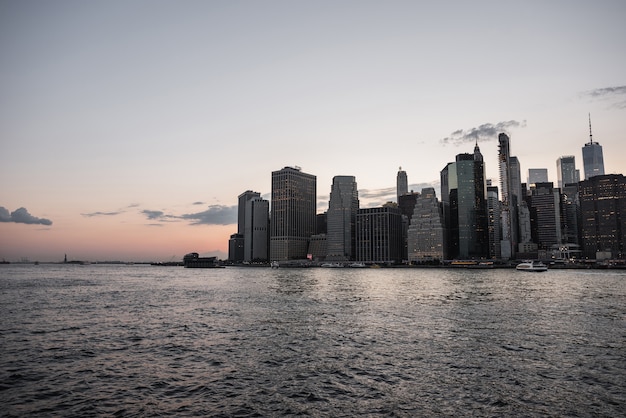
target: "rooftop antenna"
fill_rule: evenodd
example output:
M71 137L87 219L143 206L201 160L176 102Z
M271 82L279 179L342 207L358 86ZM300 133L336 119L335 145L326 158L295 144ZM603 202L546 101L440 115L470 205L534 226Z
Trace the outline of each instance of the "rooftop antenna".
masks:
M592 136L591 122L590 113L589 114L589 128L590 144L592 144L593 143Z

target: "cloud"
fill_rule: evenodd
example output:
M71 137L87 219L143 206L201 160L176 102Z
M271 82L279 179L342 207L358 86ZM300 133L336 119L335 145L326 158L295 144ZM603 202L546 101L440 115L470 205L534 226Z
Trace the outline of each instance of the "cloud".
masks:
M611 87L599 88L587 91L582 93L582 96L588 97L594 99L610 100L615 101L612 105L612 107L616 107L622 109L626 109L626 86L615 86Z
M208 207L208 209L202 212L181 215L177 218L193 221L191 225L229 225L237 223L238 210L238 206L212 205Z
M206 211L179 215L166 214L165 212L158 210L144 210L140 212L146 216L148 220L163 222L177 220L183 220L192 221L191 225L227 225L236 224L237 220L238 206L210 205ZM153 226L156 224L150 224Z
M148 219L149 220L161 219L166 216L165 215L163 211L148 210L144 210L140 212L145 215Z
M48 225L52 225L52 221L48 219L42 218L38 218L31 215L26 208L22 207L10 213L6 208L0 206L0 222L10 222L28 224Z
M459 129L451 133L449 137L444 138L439 141L445 145L446 144L460 145L466 143L471 143L479 141L483 142L484 141L496 140L499 133L506 132L511 128L526 127L526 121L518 122L520 121L511 120L495 123L497 124L488 123L469 129L470 130Z
M87 217L106 216L115 216L124 213L124 211L120 211L104 212L98 211L96 212L87 213L83 213L80 215Z

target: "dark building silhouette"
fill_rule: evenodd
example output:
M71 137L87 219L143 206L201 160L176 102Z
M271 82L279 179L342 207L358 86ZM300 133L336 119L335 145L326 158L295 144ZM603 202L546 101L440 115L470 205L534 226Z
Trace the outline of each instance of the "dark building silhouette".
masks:
M582 224L582 233L583 255L594 260L599 253L603 253L602 258L609 256L613 258L623 258L625 247L626 221L626 179L622 174L597 175L581 182L579 195Z
M376 208L359 209L357 213L356 232L356 261L372 263L401 263L402 259L404 246L402 228L402 216L398 208L390 205Z
M228 261L232 262L242 262L244 259L244 234L231 234L229 241Z
M546 251L551 250L552 246L562 243L561 226L560 192L558 188L554 188L551 181L546 183L537 183L530 188L530 206L531 228L533 241L537 244L539 249Z

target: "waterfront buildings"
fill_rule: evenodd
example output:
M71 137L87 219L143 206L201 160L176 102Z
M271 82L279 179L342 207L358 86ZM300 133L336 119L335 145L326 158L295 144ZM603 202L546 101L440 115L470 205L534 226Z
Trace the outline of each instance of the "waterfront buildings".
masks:
M445 233L445 248L444 252L447 259L476 259L489 257L489 248L487 210L487 195L484 163L477 145L474 154L457 154L455 162L448 164L441 172L441 184Z
M361 262L383 264L390 264L401 263L402 259L404 246L402 228L402 216L399 209L391 205L386 205L382 207L359 209L357 213L356 232L356 260Z
M590 116L589 114L589 142L585 144L582 150L585 180L587 180L594 176L605 174L604 167L602 146L599 143L593 142Z
M271 201L271 210L270 257L271 261L283 261L306 258L310 237L316 232L316 176L302 172L299 167L286 167L280 170L272 172Z
M359 206L357 184L354 176L334 176L330 195L329 206L327 213L327 251L326 260L333 261L346 261L354 259L355 247L355 230L356 216Z
M620 174L594 176L587 180L580 182L580 206L582 222L582 250L584 256L592 259L611 258L623 258L625 254L626 224L626 178Z
M442 261L444 258L444 233L442 208L436 196L434 188L424 188L414 204L414 209L407 235L408 257L408 262Z

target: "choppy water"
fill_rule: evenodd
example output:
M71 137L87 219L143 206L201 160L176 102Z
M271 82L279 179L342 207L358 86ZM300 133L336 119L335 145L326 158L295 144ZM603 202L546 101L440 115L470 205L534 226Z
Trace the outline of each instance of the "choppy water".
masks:
M355 415L414 416L463 415L486 416L624 416L626 409L626 272L596 271L551 271L540 274L519 273L511 270L476 271L432 269L192 269L143 266L120 266L0 265L0 413L4 416L270 416L285 415L350 416Z

